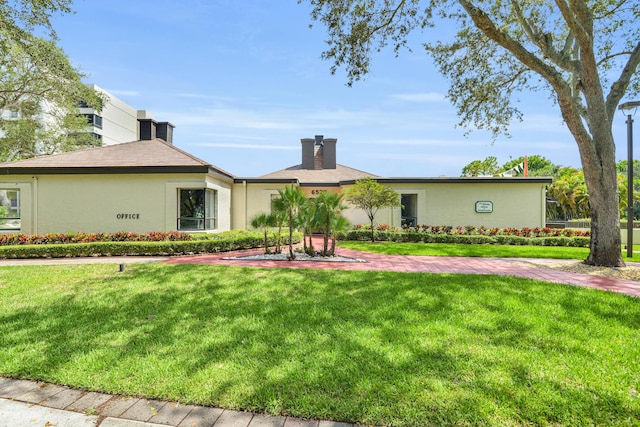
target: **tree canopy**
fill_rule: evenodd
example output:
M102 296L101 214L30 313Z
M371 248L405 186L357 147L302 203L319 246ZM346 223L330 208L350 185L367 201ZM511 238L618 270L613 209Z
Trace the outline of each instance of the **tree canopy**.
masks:
M0 116L0 161L9 161L41 154L47 154L100 144L86 132L87 119L78 115L77 102L82 101L99 111L105 98L82 83L83 74L76 69L62 50L55 44L55 34L50 22L51 13L69 11L70 0L22 0L0 5ZM35 36L33 32L43 30L49 32L49 39Z
M475 160L471 162L463 168L461 172L462 176L493 176L497 174L499 170L496 156L489 156L482 161L478 160Z
M372 242L375 240L374 225L374 219L376 214L380 209L397 207L401 207L400 199L400 195L390 187L382 185L374 179L370 178L363 178L356 181L354 185L346 188L344 191L344 196L345 200L357 208L363 210L370 221L371 233Z
M546 91L559 110L579 149L592 208L591 250L586 263L614 266L623 265L620 249L619 216L617 206L617 180L612 126L617 107L624 95L635 96L640 92L640 80L637 71L640 60L640 11L635 0L601 0L579 1L557 0L374 0L366 2L355 0L308 0L312 7L312 18L325 24L329 36L323 58L333 61L332 70L345 67L350 84L369 73L371 54L389 44L398 52L406 45L410 32L439 25L442 20L454 20L457 31L451 40L438 40L443 34L425 40L424 45L437 67L450 81L448 97L457 109L461 125L489 130L496 136L507 131L512 120L523 118L517 104L519 92Z

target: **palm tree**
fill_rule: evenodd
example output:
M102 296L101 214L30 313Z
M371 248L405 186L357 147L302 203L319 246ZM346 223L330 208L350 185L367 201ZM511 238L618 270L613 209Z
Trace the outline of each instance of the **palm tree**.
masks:
M289 253L288 257L291 261L296 258L293 252L293 230L297 227L298 223L299 215L298 215L300 207L304 205L306 199L306 196L300 188L293 185L290 185L279 191L278 189L279 197L274 200L274 209L280 212L284 212L286 220L288 224L289 232Z
M282 229L286 221L286 210L283 203L280 198L273 199L272 208L272 212L269 216L271 225L276 228L276 244L275 253L281 253L282 235Z
M261 213L252 218L250 223L252 227L263 231L264 235L264 240L263 244L265 253L266 254L270 253L268 242L268 231L274 224L275 216L264 213Z
M341 216L341 212L347 208L342 202L343 195L331 192L322 192L315 200L316 209L318 214L318 220L322 230L324 239L322 255L326 256L330 255L328 243L329 243L329 237L333 235L334 229L337 224L337 217ZM333 245L335 247L335 240Z
M305 253L311 256L315 256L315 250L312 241L312 234L314 230L319 228L317 217L317 211L315 201L315 199L307 199L299 211L299 224L303 231L303 244ZM307 245L307 237L309 242Z
M335 237L337 233L343 231L348 230L351 226L350 222L342 215L335 216L334 222L332 228L331 244L331 248L329 253L330 257L335 255L336 238Z

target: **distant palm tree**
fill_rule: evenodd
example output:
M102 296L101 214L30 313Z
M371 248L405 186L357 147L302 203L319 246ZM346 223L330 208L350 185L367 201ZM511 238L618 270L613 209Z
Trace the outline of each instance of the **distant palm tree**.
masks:
M329 238L333 236L337 225L338 225L337 218L342 216L341 212L347 208L342 202L342 195L337 193L329 192L323 192L315 199L315 203L318 217L318 222L323 233L323 245L322 256L334 255L329 250ZM332 246L335 247L335 238Z
M275 210L281 213L284 212L286 220L288 224L289 232L289 239L288 243L289 247L288 259L292 260L296 258L293 252L293 230L298 226L299 212L301 206L303 206L307 198L303 191L298 186L290 185L279 191L278 189L279 197L275 199L273 205Z
M264 240L263 244L265 253L266 254L270 253L268 242L268 231L274 226L274 222L275 216L264 213L262 213L252 218L250 223L253 228L263 231L264 235Z

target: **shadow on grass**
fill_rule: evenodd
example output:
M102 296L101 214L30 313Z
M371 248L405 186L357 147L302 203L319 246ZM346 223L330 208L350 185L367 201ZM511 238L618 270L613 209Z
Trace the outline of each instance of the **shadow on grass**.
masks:
M281 269L277 270L179 265L137 266L121 274L105 270L71 282L61 271L57 283L33 283L21 290L0 287L7 308L0 308L0 374L40 379L91 389L280 414L382 425L452 425L561 424L632 425L640 416L638 393L639 299L578 288L507 277Z

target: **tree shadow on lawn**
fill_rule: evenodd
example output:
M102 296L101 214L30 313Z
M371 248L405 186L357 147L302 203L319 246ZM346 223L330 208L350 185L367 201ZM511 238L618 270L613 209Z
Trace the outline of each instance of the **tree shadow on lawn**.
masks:
M572 287L498 276L478 276L242 268L173 265L131 267L124 273L105 274L100 280L88 279L11 312L0 311L0 372L9 375L40 379L88 389L304 417L323 418L378 425L517 424L620 424L640 418L637 393L638 377L632 361L638 359L638 300L627 297Z

